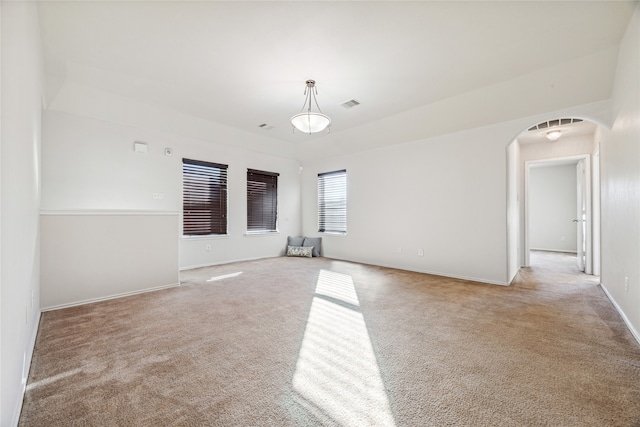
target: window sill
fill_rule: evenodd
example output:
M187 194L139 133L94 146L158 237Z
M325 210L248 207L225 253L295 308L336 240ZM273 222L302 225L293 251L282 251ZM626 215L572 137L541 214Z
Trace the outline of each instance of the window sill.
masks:
M188 241L195 240L201 240L222 239L226 239L230 237L230 235L228 234L213 234L209 235L182 235L180 239Z
M338 236L346 236L347 234L347 232L328 232L326 231L320 232L321 231L317 232L323 235Z
M247 231L245 234L246 237L261 236L279 235L281 233L280 232L276 230L274 231Z

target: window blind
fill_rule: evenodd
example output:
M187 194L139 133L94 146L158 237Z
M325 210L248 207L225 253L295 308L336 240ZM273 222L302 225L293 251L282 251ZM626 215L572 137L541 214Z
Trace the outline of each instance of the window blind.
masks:
M183 159L183 235L196 235L227 234L227 165L218 164L195 160Z
M336 171L318 174L318 222L319 232L347 233L347 201L346 170Z
M247 172L247 231L276 231L277 227L277 183L279 174L270 172L248 169Z

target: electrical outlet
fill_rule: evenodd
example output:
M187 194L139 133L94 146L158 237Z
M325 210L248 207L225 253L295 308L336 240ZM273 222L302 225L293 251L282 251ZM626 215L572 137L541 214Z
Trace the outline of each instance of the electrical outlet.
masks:
M211 250L211 246L212 245L209 244L205 245L205 250L208 252L212 251Z
M152 198L155 200L160 200L164 199L164 193L159 192L157 193L152 193Z
M564 241L562 242L566 241L566 236L560 236L560 241Z
M400 247L397 248L397 253L401 254L403 253L403 249Z
M418 256L424 256L424 251L421 247L419 250L418 248Z
M624 279L625 292L628 292L628 277L625 276Z

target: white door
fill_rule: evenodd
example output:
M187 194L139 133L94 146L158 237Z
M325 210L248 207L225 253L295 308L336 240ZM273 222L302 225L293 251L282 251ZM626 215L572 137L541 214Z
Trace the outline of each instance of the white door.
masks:
M578 162L576 166L577 198L576 215L576 219L574 219L577 229L577 263L578 267L581 271L585 271L586 261L586 242L587 208L586 186L587 188L585 169L585 162L584 159Z

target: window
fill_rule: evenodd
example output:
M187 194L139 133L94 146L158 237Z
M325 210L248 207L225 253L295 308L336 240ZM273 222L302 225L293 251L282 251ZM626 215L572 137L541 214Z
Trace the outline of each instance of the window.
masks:
M218 164L194 160L183 159L183 235L200 235L227 234L227 165Z
M278 173L266 172L257 170L247 169L247 231L276 231L277 223L277 187Z
M346 170L337 171L318 174L318 216L319 232L338 233L346 233L347 229L347 217L346 213L347 203L346 178Z

